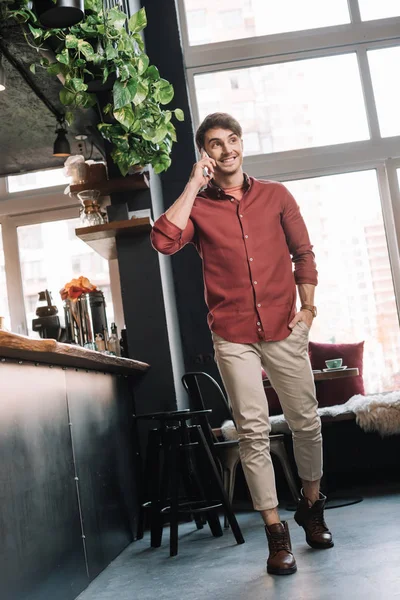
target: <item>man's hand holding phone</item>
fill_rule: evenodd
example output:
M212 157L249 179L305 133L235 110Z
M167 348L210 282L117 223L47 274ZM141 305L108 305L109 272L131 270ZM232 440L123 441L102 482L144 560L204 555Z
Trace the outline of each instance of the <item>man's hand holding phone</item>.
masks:
M203 148L201 151L201 158L193 167L190 179L194 180L198 185L199 189L205 185L213 178L214 174L214 168L216 164L215 160L209 157Z

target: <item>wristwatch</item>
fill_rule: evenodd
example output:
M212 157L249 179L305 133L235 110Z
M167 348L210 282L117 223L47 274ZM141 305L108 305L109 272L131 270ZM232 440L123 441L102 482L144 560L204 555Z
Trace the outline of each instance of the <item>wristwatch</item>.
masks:
M303 304L301 307L301 310L307 310L311 312L314 318L317 316L317 307L312 305Z

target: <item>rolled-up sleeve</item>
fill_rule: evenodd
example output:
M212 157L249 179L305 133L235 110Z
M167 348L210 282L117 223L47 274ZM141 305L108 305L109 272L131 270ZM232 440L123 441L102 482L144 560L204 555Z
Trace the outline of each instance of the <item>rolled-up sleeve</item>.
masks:
M294 198L286 188L282 186L284 190L282 214L282 226L284 230L288 247L294 264L294 275L296 284L307 284L318 285L318 273L316 268L315 257L307 229L299 208Z
M163 254L167 255L171 255L175 253L185 246L188 243L192 242L195 234L195 229L192 221L190 218L184 230L181 229L170 221L169 221L164 212L154 223L150 236L151 242L154 249Z

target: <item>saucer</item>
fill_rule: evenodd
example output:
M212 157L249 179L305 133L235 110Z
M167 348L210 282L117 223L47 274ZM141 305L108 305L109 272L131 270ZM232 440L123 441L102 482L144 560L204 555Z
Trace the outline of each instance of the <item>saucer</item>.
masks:
M323 369L323 372L330 372L339 371L347 369L347 366L341 366L343 367L331 368L327 368Z

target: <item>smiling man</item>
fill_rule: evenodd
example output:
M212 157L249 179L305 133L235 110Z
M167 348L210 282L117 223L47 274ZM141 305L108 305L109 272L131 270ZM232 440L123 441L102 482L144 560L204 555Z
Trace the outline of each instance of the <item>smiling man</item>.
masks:
M294 198L282 184L271 181L260 181L246 175L242 170L243 154L242 131L239 123L227 113L215 113L206 117L196 133L196 143L202 157L194 166L184 191L174 204L155 222L151 235L153 247L163 254L173 254L189 243L194 244L203 261L205 296L209 311L208 322L212 335L216 360L230 401L239 436L241 460L255 510L261 512L269 545L267 570L270 574L283 575L294 573L297 569L292 550L287 522L281 522L277 509L278 502L269 445L270 426L268 408L261 377L261 365L265 368L275 390L292 433L295 459L302 482L301 499L295 515L296 522L304 528L307 542L311 547L321 549L333 547L332 536L325 523L323 514L326 497L319 492L322 473L322 439L313 377L308 354L308 335L316 312L314 297L317 275L313 253L306 227ZM300 311L296 310L296 284L301 304Z

